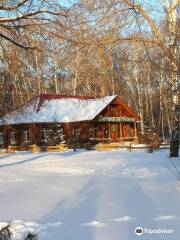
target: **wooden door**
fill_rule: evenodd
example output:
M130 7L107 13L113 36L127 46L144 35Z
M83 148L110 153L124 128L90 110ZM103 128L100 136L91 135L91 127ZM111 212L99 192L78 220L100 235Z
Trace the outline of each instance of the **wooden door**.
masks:
M118 124L116 123L112 123L111 126L111 137L113 141L118 142Z

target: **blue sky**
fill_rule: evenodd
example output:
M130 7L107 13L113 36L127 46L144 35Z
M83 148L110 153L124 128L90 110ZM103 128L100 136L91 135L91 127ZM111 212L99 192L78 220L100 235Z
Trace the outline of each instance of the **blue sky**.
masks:
M68 7L69 7L76 2L78 1L74 0L61 0L60 3L65 6Z

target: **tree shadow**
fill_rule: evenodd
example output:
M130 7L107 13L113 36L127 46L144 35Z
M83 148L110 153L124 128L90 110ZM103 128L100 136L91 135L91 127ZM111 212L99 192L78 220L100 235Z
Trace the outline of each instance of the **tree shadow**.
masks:
M61 153L59 152L60 153L56 152L54 152L48 153L50 152L43 153L39 153L35 155L35 156L21 161L17 161L12 163L2 164L0 164L0 168L2 168L14 166L24 164L30 162L34 160L37 160L46 156L58 156L66 158L68 157L75 156L73 155L84 153L84 150L76 150L78 151L73 152L75 151L69 151ZM13 156L14 156L17 160L18 156L17 154L10 154L12 155L7 155L5 158ZM23 153L23 155L26 155L31 154L33 153L25 152L27 153Z
M1 159L5 160L5 159L16 155L14 154L12 154L2 153L0 154L4 156L0 156L0 160L3 160Z
M43 218L40 223L44 225L48 224L50 222L58 225L59 222L62 222L62 225L55 227L50 228L52 229L44 229L44 231L40 232L40 237L44 237L48 240L57 239L58 235L58 239L69 240L75 240L73 239L82 240L94 240L93 233L93 229L91 225L90 227L92 221L95 221L96 217L96 199L98 195L98 192L95 186L95 180L91 180L78 192L73 200L72 199L70 204L65 200L56 205L53 211Z
M87 152L89 152L84 149L77 149L76 151L70 150L66 151L62 153L54 152L54 155L59 155L57 156L66 157L64 158L74 156L78 154L79 155L83 154Z
M40 154L42 155L37 155L33 157L20 161L12 162L13 163L2 164L1 163L0 168L10 167L23 164L36 160L44 157L45 156L47 155L45 154ZM12 155L16 158L17 158L17 155Z
M167 189L170 188L169 182L164 182L163 185L164 190L162 190L162 183L161 176L151 178L141 177L139 178L133 175L123 176L119 173L119 177L115 177L115 183L118 188L117 190L121 196L115 198L119 200L119 209L117 206L117 213L122 216L129 216L133 218L128 221L123 221L119 218L115 225L119 227L119 237L117 230L113 229L117 234L113 239L117 239L134 240L138 239L147 240L152 239L156 240L171 239L175 240L177 235L173 234L168 235L166 234L145 234L141 236L137 236L134 231L136 227L140 227L150 229L174 229L178 230L177 224L175 225L175 219L169 220L165 220L157 221L159 215L160 216L177 215L174 211L175 207L170 205L172 202L167 200ZM138 168L149 167L152 169L151 156L148 158L149 162L144 165L137 160L132 162L129 161L125 168L130 169L135 166ZM175 206L178 206L178 197L176 192L174 192L173 203L174 201ZM153 169L161 167L163 163L161 161L161 164L153 166ZM115 171L121 173L123 167L121 166ZM170 191L172 195L172 188Z
M117 240L121 239L126 240L132 240L136 239L136 235L134 233L134 229L138 226L146 226L152 227L152 220L156 215L156 209L151 200L144 191L138 182L134 181L134 179L128 178L113 177L109 178L104 177L99 185L99 197L98 212L97 217L105 223L105 228L97 228L95 234L95 239L110 240L108 239Z
M135 235L135 229L140 226L140 227L145 228L156 229L157 227L156 223L154 219L157 215L157 210L151 199L140 185L137 181L135 183L129 186L128 187L128 191L126 195L124 197L124 203L126 203L126 209L128 209L129 214L130 214L135 217L135 221L130 222L130 223L127 230L128 230L128 240L137 239L139 239L139 236ZM143 235L142 239L149 239L149 238L153 239L153 237L147 234ZM157 238L156 234L154 237L155 237L154 239L158 239ZM159 240L159 235L158 238Z

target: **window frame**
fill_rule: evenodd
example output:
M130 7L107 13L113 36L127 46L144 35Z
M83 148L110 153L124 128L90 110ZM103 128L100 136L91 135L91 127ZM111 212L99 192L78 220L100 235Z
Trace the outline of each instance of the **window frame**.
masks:
M12 131L10 135L12 137L10 139L11 145L16 144L17 144L17 132L16 131ZM13 136L15 136L14 140L13 137Z
M30 143L30 130L24 130L23 135L23 139L24 143ZM27 138L27 136L28 136L28 137Z
M90 138L92 139L96 139L97 137L97 127L93 127L89 129L90 131Z
M46 142L47 143L49 135L48 137L48 133L50 136L51 130L52 129L41 129L40 131L41 135L40 133L41 138L41 142ZM43 137L42 138L42 136L43 136Z

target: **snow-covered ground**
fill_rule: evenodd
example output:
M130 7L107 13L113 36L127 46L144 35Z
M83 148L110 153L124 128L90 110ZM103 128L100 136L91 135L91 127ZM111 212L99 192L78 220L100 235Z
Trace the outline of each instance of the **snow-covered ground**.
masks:
M1 154L0 159L0 226L9 220L13 220L15 236L20 237L18 234L23 234L28 230L33 230L37 232L40 240L109 240L160 239L175 240L180 239L180 181L168 169L173 167L168 158L168 150L163 150L153 153L138 150L130 152L124 150L102 151L104 152L78 150L77 152L70 151L62 153L41 153L33 154L28 152L12 154ZM170 230L171 233L163 234L158 233L154 234L144 234L141 236L135 236L134 229L139 226L152 230L155 229L163 229Z

